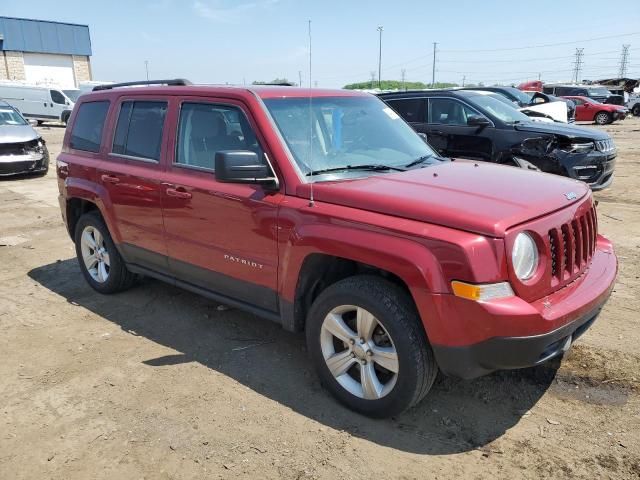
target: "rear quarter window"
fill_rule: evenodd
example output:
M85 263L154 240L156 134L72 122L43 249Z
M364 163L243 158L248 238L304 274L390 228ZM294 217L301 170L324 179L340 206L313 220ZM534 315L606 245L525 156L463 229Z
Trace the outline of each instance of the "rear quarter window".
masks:
M80 105L72 128L69 146L73 149L97 153L99 152L100 148L103 130L105 121L109 107L109 101L97 101L95 102L85 102Z

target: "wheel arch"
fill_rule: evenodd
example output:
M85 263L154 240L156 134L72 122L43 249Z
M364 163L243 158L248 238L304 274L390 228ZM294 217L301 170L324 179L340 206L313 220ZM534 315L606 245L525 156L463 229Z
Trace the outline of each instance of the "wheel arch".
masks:
M73 240L75 227L80 216L90 211L97 211L101 216L105 222L113 239L116 244L120 243L121 235L116 223L110 213L112 205L105 188L92 182L81 179L77 179L67 178L65 185L65 191L64 195L65 199L65 218L68 231Z
M426 311L435 312L428 292L444 292L447 288L441 265L432 253L423 245L405 238L376 234L367 234L365 239L361 238L362 231L342 231L334 226L322 233L317 230L313 236L295 236L304 245L290 246L281 258L280 306L283 326L286 330L297 331L304 331L307 313L313 301L327 287L347 277L367 273L382 277L399 286L408 293L419 313ZM425 332L428 330L424 317L420 314ZM385 245L378 249L376 245Z

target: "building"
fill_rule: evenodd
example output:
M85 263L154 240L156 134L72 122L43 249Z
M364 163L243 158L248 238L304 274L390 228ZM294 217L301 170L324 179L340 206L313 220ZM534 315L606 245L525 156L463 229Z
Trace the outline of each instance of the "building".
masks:
M64 88L77 88L81 82L92 80L90 57L92 53L89 29L88 25L83 25L0 16L0 80L22 81L31 84L54 85Z

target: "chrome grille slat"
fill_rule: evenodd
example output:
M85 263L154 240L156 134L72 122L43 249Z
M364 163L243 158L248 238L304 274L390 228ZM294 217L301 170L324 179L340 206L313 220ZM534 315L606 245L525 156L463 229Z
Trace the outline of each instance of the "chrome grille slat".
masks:
M596 248L597 234L597 221L595 209L593 207L585 213L569 222L548 230L549 248L549 264L553 286L570 279L584 270L590 262Z

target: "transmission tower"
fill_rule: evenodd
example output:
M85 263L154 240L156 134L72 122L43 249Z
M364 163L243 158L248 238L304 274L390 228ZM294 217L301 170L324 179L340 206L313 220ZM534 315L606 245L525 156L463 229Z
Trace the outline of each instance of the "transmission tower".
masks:
M584 48L576 48L574 66L573 79L575 83L579 83L580 76L581 76L583 61L584 52Z
M621 58L618 77L622 78L626 77L629 60L629 51L630 45L625 43L622 48Z

